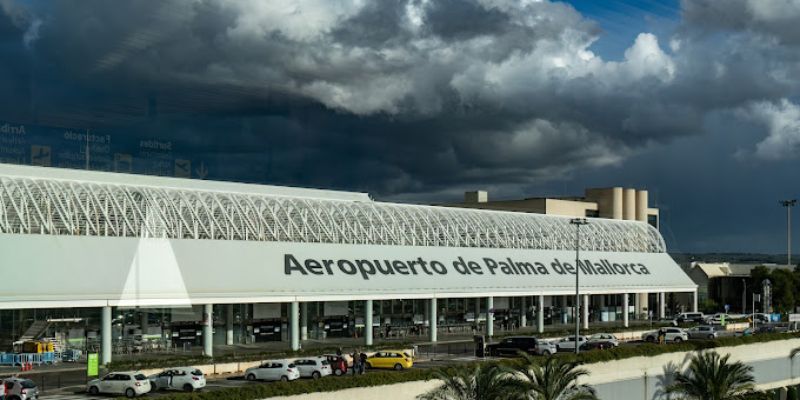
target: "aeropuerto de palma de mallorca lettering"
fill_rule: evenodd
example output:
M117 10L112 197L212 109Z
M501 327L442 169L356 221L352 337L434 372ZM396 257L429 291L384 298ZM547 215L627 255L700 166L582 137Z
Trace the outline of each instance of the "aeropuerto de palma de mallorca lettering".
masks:
M356 335L370 345L375 332L400 332L424 327L433 343L439 330L468 326L492 336L496 327L534 326L543 332L545 325L575 321L622 321L626 326L631 318L664 318L669 295L671 312L697 310L696 286L666 252L665 243L657 229L657 209L647 208L647 192L620 188L590 189L584 199L546 199L550 212L561 207L563 215L548 215L546 207L537 210L537 199L511 205L489 202L485 192L468 193L463 203L441 206L403 204L373 201L368 194L0 164L0 265L23 267L3 269L4 282L23 282L41 276L28 285L5 285L0 297L4 341L12 341L39 329L64 342L87 341L101 350L103 364L111 360L114 348L135 335L202 346L206 355L213 354L213 346L264 341L287 341L287 348L298 349L303 341ZM574 299L576 255L584 307L575 315ZM570 216L588 216L578 241ZM14 326L6 321L11 314L29 323Z

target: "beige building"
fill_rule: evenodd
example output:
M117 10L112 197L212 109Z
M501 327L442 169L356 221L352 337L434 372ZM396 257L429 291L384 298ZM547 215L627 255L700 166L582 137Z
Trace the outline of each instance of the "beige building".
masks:
M631 188L612 187L610 188L590 188L586 189L583 197L536 197L520 199L500 200L489 200L489 192L481 190L466 192L463 202L446 205L448 206L521 212L578 217L603 218L623 220L633 220L647 223L658 229L659 225L659 209L649 206L648 190L639 190ZM648 314L651 294L645 293L640 293L635 298L636 315ZM665 302L662 292L654 300L660 302Z
M490 200L488 192L484 191L476 191L466 192L462 203L447 204L448 206L499 210L579 217L588 217L627 220L635 220L648 223L658 229L659 223L659 209L648 206L648 191L629 188L613 187L611 188L594 188L586 189L583 197L535 197L522 199L500 200Z

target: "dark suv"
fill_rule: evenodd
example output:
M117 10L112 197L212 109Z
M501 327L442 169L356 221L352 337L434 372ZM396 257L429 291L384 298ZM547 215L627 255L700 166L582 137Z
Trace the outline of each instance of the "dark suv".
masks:
M499 343L490 344L486 346L487 353L491 356L514 356L520 351L530 354L543 355L549 355L553 354L557 351L555 345L548 342L541 341L535 337L529 336L515 336L502 339Z

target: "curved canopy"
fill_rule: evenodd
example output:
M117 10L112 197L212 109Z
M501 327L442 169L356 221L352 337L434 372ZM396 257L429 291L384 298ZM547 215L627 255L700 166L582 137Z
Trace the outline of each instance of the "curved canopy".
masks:
M183 239L204 239L277 242L516 249L575 250L575 228L567 217L523 213L376 202L359 193L342 193L242 184L209 183L201 181L31 167L0 165L0 233ZM604 219L590 219L590 223L582 227L580 250L613 252L662 253L666 251L664 242L657 230L645 223Z

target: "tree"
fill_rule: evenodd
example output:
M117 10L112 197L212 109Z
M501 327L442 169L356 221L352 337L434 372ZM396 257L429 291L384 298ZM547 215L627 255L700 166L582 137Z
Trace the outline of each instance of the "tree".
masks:
M576 382L578 378L590 374L584 369L579 369L576 362L563 361L561 357L548 357L543 365L530 355L523 353L519 353L524 359L523 364L517 370L517 378L521 381L518 389L520 393L519 399L538 400L597 400L594 389L587 385L580 385Z
M503 400L515 398L516 386L511 382L512 370L498 366L483 366L479 365L472 369L462 368L444 371L440 370L435 372L435 377L443 382L440 386L416 397L421 400Z
M783 269L777 269L772 271L773 293L773 305L776 310L783 313L794 312L796 300L794 294L798 285L797 284L796 275L791 271Z
M689 399L707 400L742 399L753 394L754 384L754 378L752 374L752 368L740 362L729 362L730 355L721 356L715 352L705 352L693 356L687 371L683 373L679 372L675 375L674 383L667 387L666 392L682 395Z

